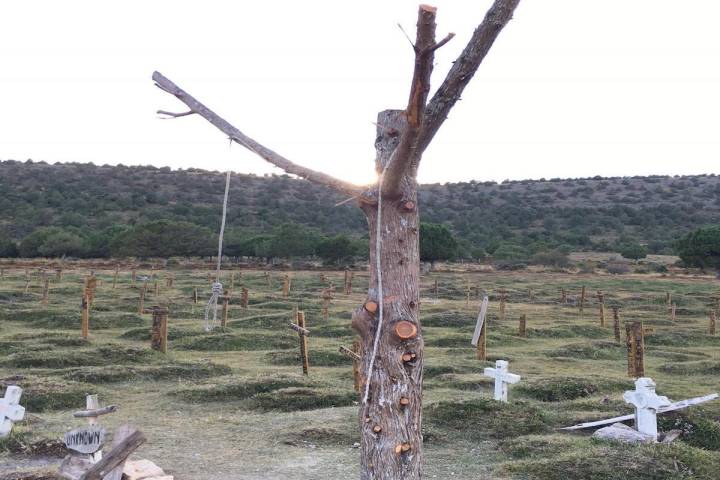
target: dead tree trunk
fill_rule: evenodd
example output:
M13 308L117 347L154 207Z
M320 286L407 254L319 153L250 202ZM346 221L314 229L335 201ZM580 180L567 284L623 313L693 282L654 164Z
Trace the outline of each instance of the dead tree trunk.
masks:
M407 107L403 110L387 110L379 113L376 143L376 169L380 177L377 185L363 188L296 164L246 135L158 72L152 74L158 88L173 95L190 108L189 112L175 113L159 110L160 114L177 118L196 114L203 117L234 141L286 172L329 187L355 198L368 219L370 238L370 281L366 304L354 311L352 325L361 336L361 402L359 420L361 431L361 480L405 480L421 478L422 458L421 422L423 343L419 322L419 222L416 177L422 155L475 73L499 34L511 18L520 0L496 0L433 97L428 101L435 51L453 38L451 33L438 43L435 39L435 8L424 5L419 7L416 40L414 44L415 64Z

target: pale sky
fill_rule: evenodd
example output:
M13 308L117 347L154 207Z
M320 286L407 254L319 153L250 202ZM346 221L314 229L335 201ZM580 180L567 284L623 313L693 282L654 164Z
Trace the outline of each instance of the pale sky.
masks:
M152 85L151 73L158 70L246 133L296 162L357 183L370 182L373 177L374 121L379 110L405 107L414 55L397 22L414 38L417 2L405 0L325 1L120 1L24 1L0 2L0 159L94 162L100 164L148 164L178 168L194 167L250 173L278 172L236 144L230 149L224 135L198 116L159 121L155 110L183 111L181 103ZM509 26L505 29L423 159L419 179L424 182L625 175L720 173L718 129L720 110L720 2L716 0L523 0ZM492 2L488 0L436 0L439 39L452 31L458 35L437 53L433 84L436 88Z

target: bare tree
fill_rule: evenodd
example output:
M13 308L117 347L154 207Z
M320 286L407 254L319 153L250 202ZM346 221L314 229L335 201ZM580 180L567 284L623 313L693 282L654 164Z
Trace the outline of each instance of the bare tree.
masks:
M416 40L414 44L415 64L407 107L403 110L385 110L378 114L375 167L380 179L375 186L363 188L296 164L249 137L158 72L152 74L157 86L176 97L190 110L182 113L158 112L173 117L200 115L235 141L286 172L332 188L353 197L368 219L370 240L370 283L366 303L353 312L352 325L361 337L363 374L359 422L361 433L361 479L417 479L421 477L422 457L421 421L423 345L419 322L419 225L416 174L423 153L445 120L503 28L510 20L520 0L496 0L442 83L428 102L435 51L452 38L452 34L436 42L436 8L425 5L419 7Z

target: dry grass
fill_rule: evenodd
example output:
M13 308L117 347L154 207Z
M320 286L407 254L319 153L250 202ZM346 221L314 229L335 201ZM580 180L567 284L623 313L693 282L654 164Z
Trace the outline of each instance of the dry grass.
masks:
M26 295L24 270L5 269L0 285L0 376L4 384L21 383L26 389L22 402L28 406L28 418L15 431L24 446L55 440L68 428L79 425L70 414L83 406L85 392L98 392L103 403L120 405L120 411L102 420L111 428L126 422L140 426L149 438L138 455L155 460L180 480L238 479L357 478L356 411L350 360L336 353L339 346L353 343L348 313L363 301L368 277L356 273L353 295L335 294L328 322L321 319L319 291L326 286L315 272L294 272L290 298L281 297L282 273L271 273L270 288L262 272L245 271L236 281L236 294L242 284L250 290L251 306L246 310L233 303L227 331L205 334L202 330L202 306L190 303L192 288L197 286L206 298L209 288L206 271L176 270L174 288L165 288L164 272L156 272L160 286L159 297L150 288L145 305L161 304L170 306L170 350L167 356L149 351L149 315L136 315L138 286L131 283L129 272L122 271L116 289L112 289L112 270L95 270L103 284L98 288L88 343L78 339L83 270L67 271L61 283L51 278L50 304L40 305L40 281L34 272ZM624 345L613 342L611 310L601 328L593 293L603 290L607 305L620 305L622 320L642 320L655 329L647 341L646 373L657 381L660 393L678 399L716 391L720 338L707 336L707 311L719 290L709 278L645 276L603 276L536 273L447 273L430 273L422 279L422 318L426 342L425 397L426 478L569 478L580 479L615 478L614 462L638 478L706 478L718 462L720 402L694 409L690 416L671 419L688 431L679 445L622 449L589 440L586 435L555 434L555 427L630 412L620 397L631 381L626 376ZM475 298L466 306L465 287L468 282L491 294L488 347L490 359L509 358L511 371L523 375L522 383L510 391L511 405L503 406L491 401L492 385L481 373L491 362L478 362L469 343L479 300ZM305 311L310 335L310 377L303 377L297 355L297 336L287 326L294 304ZM30 469L28 451L0 447L0 473L21 462ZM664 305L665 291L671 291L678 306L677 323L670 322ZM499 321L496 294L501 287L508 292L507 318ZM528 339L517 336L518 317L527 315ZM582 284L589 296L582 315L577 305ZM336 286L342 285L342 272L325 273ZM638 467L656 469L657 476L637 476ZM558 305L560 288L568 290L569 304ZM441 298L435 298L430 286L438 279Z

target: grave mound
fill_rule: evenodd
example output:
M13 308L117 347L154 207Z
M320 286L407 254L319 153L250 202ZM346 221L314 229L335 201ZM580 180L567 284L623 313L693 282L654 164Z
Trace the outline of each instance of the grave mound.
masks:
M276 350L293 348L297 347L297 339L290 336L280 336L255 333L245 333L241 334L227 333L213 333L202 336L183 339L173 347L180 350L214 351L265 350Z
M88 367L73 369L63 374L64 379L97 384L122 382L132 380L147 380L151 381L164 380L185 380L206 378L227 375L232 372L231 367L210 363L194 364L188 363L173 363L165 365L149 366L125 366L113 365L97 367Z
M547 377L528 382L524 382L516 387L517 391L532 398L545 402L556 402L587 397L597 394L601 394L626 390L632 388L632 383L628 381L622 381L609 379L597 378L559 377Z

